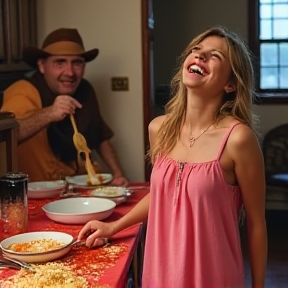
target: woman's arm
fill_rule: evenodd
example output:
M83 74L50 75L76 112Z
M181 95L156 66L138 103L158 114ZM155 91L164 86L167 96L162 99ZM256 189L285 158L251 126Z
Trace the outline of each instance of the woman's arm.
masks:
M148 215L150 200L150 194L148 194L130 211L120 219L114 222L106 223L99 221L94 220L89 222L83 227L79 233L78 238L79 240L83 239L87 237L86 242L86 246L90 247L100 245L104 243L98 240L102 238L107 238L131 226L142 222L147 219ZM159 116L151 121L149 125L149 136L150 146L153 145L155 139L160 126L165 118L165 116Z
M238 183L241 189L246 217L248 241L251 265L252 283L252 288L264 288L265 274L267 258L267 234L265 216L265 181L264 162L262 152L255 133L248 127L244 125L238 125L233 131L229 140L228 150L234 162L236 175Z
M87 247L98 246L98 239L104 238L108 238L117 233L131 226L142 222L147 219L148 215L149 206L150 198L150 193L142 199L139 202L134 208L121 218L119 220L109 223L107 223L95 220L90 221L83 227L79 233L78 238L79 240L83 239L87 237L86 242Z

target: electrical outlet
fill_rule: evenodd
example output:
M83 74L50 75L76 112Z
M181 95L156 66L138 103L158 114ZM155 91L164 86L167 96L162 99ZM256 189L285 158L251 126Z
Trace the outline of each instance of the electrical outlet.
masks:
M112 91L128 91L129 89L129 84L128 77L112 77Z

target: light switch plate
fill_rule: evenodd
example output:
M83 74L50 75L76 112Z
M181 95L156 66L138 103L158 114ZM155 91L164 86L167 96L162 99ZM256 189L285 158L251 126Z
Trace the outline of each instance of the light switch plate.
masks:
M111 81L112 83L112 91L128 91L129 89L129 82L128 77L112 77Z

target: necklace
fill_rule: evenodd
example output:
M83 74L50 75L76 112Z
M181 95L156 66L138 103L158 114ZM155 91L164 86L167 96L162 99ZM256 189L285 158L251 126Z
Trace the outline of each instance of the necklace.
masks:
M213 121L208 127L204 130L196 137L193 136L193 132L191 130L189 140L190 145L189 143L189 148L190 148L194 145L195 141L203 135L214 123Z

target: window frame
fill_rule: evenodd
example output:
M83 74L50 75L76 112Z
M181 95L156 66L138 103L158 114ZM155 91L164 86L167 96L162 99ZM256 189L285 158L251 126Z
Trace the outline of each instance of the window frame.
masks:
M259 0L249 0L248 3L248 44L251 50L255 57L255 71L256 76L260 75L260 52L259 29ZM258 96L256 102L258 104L288 104L288 90L283 90L279 91L275 90L274 91L270 90L264 91L266 90L259 90L259 83L257 79L257 86L256 92Z

